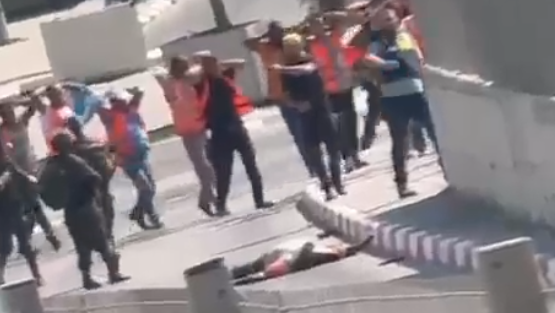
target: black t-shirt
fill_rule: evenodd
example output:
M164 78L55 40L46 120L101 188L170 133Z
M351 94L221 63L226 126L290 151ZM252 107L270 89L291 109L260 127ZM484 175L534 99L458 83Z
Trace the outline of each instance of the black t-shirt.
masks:
M291 99L295 101L305 101L310 102L310 111L319 111L327 109L326 95L323 82L321 77L316 69L310 73L300 74L296 74L282 73L281 77L284 90L288 93ZM312 62L309 58L306 58L297 62L289 62L284 65L302 65Z
M211 130L213 136L239 130L242 126L242 120L237 111L234 103L235 91L223 77L210 77L195 85L198 94L202 94L207 83L209 87L209 92L205 114L207 123L207 127Z

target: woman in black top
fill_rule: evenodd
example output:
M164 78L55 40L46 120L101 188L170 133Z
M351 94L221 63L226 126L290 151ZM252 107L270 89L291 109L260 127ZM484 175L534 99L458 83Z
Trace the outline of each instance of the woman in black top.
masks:
M327 200L333 199L334 195L332 191L333 186L339 195L345 194L341 176L340 163L340 155L336 130L333 125L329 106L324 89L323 83L316 66L304 51L304 44L301 36L297 34L290 34L285 36L283 41L285 62L283 66L276 66L282 73L282 82L284 90L288 95L293 106L300 111L302 130L309 158L320 181ZM323 142L328 154L328 172L323 162L323 154L320 146Z

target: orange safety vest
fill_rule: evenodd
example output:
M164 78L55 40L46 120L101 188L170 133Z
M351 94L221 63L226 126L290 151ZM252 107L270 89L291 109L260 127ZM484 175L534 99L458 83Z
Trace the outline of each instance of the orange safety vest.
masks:
M172 87L169 88L175 96L173 100L169 102L176 133L181 136L191 134L199 133L205 129L206 123L204 116L204 111L206 104L206 99L199 99L196 95L194 87L180 80L169 79L171 80L167 83Z
M234 91L234 97L233 101L235 105L238 114L241 116L245 115L254 111L254 105L249 97L246 96L233 80L228 78L224 77L225 80L228 84ZM206 105L209 97L210 87L207 80L205 80L203 88L202 93L199 97L199 102L204 108Z
M334 61L330 52L326 46L319 40L317 39L312 41L311 40L310 49L317 62L320 67L320 73L324 82L325 88L327 92L332 93L342 91L338 73L334 67ZM342 36L336 32L332 32L330 35L330 42L341 55L340 56L346 68L350 69L353 65L362 55L359 50L355 50L355 48L348 46L343 43Z
M59 108L48 107L45 113L42 117L43 129L43 134L50 152L52 152L51 142L54 137L61 132L67 129L67 125L68 119L74 116L75 114L72 109L68 106L63 106Z
M127 112L109 111L111 122L109 134L111 140L110 143L114 146L118 163L121 164L126 158L135 156L137 150L137 146L139 138L132 138L141 134L131 134L129 127L129 119L134 117ZM146 126L141 120L141 127L144 132L144 136L143 140L148 141L148 136L146 132ZM140 119L140 116L136 117Z

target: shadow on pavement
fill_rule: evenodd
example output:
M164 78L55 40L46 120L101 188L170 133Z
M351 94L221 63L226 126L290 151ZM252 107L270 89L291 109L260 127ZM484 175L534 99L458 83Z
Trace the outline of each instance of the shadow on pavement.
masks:
M457 242L470 241L476 246L485 245L518 237L531 237L534 241L538 252L550 258L555 257L555 229L535 223L530 223L514 220L493 206L480 201L471 200L463 197L454 190L448 188L435 195L413 203L405 204L373 217L376 220L417 230L421 230L432 236L436 235L445 239L452 238Z

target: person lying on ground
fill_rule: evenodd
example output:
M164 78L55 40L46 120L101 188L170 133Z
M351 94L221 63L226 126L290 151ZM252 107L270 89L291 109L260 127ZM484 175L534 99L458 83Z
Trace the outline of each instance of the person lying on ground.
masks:
M296 239L284 242L273 249L269 252L262 255L253 261L239 266L234 267L230 270L234 286L246 285L286 275L287 274L307 270L325 264L335 262L354 255L364 250L372 241L374 237L370 236L359 244L354 245L350 245L339 243L332 243L321 240L330 234L326 234L318 236L317 240L307 239Z

